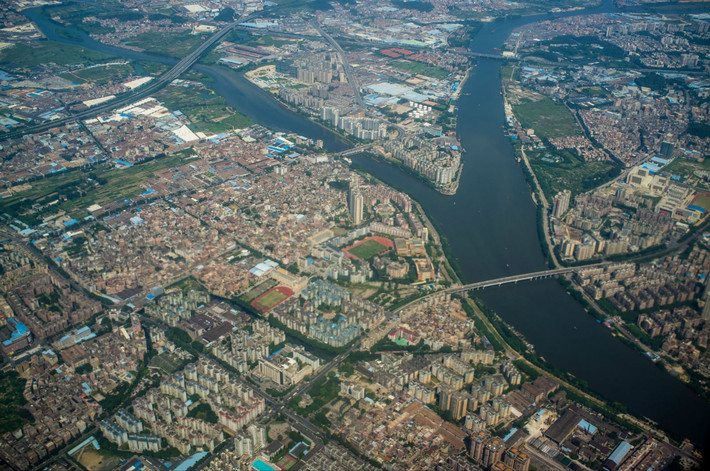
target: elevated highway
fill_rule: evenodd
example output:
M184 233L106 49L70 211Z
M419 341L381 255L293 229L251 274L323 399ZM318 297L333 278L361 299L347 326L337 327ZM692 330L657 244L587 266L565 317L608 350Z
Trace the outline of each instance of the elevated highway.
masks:
M326 32L322 28L316 20L313 25L317 30L338 53L341 59L342 65L348 81L353 89L354 97L358 105L362 108L364 108L364 103L360 91L360 87L349 63L346 55L341 46Z
M136 91L129 92L103 104L75 113L69 116L32 126L22 127L6 133L0 134L0 141L22 137L24 135L43 132L55 127L63 125L70 122L87 119L126 105L148 96L173 81L195 64L205 52L227 35L238 23L234 22L219 30L197 48L178 62L169 70L162 75ZM249 20L251 16L239 20L239 23Z

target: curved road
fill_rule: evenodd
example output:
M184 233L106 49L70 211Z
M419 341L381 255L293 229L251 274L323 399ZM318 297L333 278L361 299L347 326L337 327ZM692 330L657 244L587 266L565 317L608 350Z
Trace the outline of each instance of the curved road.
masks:
M106 103L79 112L66 117L29 127L24 127L0 135L0 141L22 137L24 135L38 133L74 121L83 120L128 104L151 94L173 81L195 64L205 52L218 42L240 23L249 20L258 15L254 14L232 23L219 30L197 48L178 62L168 71L138 91L130 92Z
M351 67L348 61L345 53L342 48L329 34L325 32L317 21L315 21L314 26L318 31L331 45L337 51L340 56L347 79L353 90L355 99L358 105L362 108L364 108L364 103L360 91L360 87L355 77Z

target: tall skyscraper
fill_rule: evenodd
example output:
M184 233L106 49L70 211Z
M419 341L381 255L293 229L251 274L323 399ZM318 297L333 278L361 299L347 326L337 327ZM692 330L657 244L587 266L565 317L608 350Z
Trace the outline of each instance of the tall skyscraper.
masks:
M363 217L364 199L360 191L360 181L359 176L353 175L351 178L348 195L348 206L351 222L356 226L362 223Z
M131 314L131 319L133 338L135 340L141 338L142 338L143 333L141 325L140 318L135 314Z
M530 463L530 457L526 453L522 451L517 448L513 447L505 452L503 460L505 464L511 468L515 471L528 471Z
M439 391L439 395L438 406L441 410L445 411L449 411L451 407L452 403L452 399L455 392L449 387L445 385L441 385Z
M488 468L501 460L505 449L502 439L495 437L488 437L483 448L483 454L481 463L484 467Z
M571 192L568 190L563 190L556 195L553 202L553 208L552 213L553 217L558 218L562 216L568 209L571 196Z
M470 437L470 442L469 455L475 462L480 463L482 459L484 446L489 436L486 432L480 431Z
M467 392L460 391L452 396L451 400L450 409L451 414L454 420L458 420L466 416L467 409L469 400L469 396Z
M705 301L705 304L702 313L702 318L707 321L710 320L710 280L706 279L705 286L705 292L703 296Z
M670 142L664 141L663 140L661 147L661 156L665 159L670 160L668 159L672 159L674 152L674 144Z

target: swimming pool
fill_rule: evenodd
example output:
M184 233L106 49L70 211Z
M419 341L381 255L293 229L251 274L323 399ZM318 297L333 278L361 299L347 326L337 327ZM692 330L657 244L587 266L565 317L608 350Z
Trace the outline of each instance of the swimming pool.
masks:
M260 459L258 459L253 462L251 466L256 470L259 471L277 471L272 466Z

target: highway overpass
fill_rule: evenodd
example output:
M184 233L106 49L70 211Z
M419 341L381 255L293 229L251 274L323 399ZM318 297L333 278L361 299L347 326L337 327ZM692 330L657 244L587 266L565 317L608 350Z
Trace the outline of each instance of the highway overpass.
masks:
M73 114L67 117L58 119L32 126L22 127L0 135L0 141L22 137L24 135L43 132L70 122L87 119L126 105L148 96L173 81L195 64L205 52L227 35L238 23L234 22L219 30L197 48L175 64L172 68L156 79L150 82L144 87L120 96L115 99L105 103ZM239 23L250 20L254 15L238 20Z

